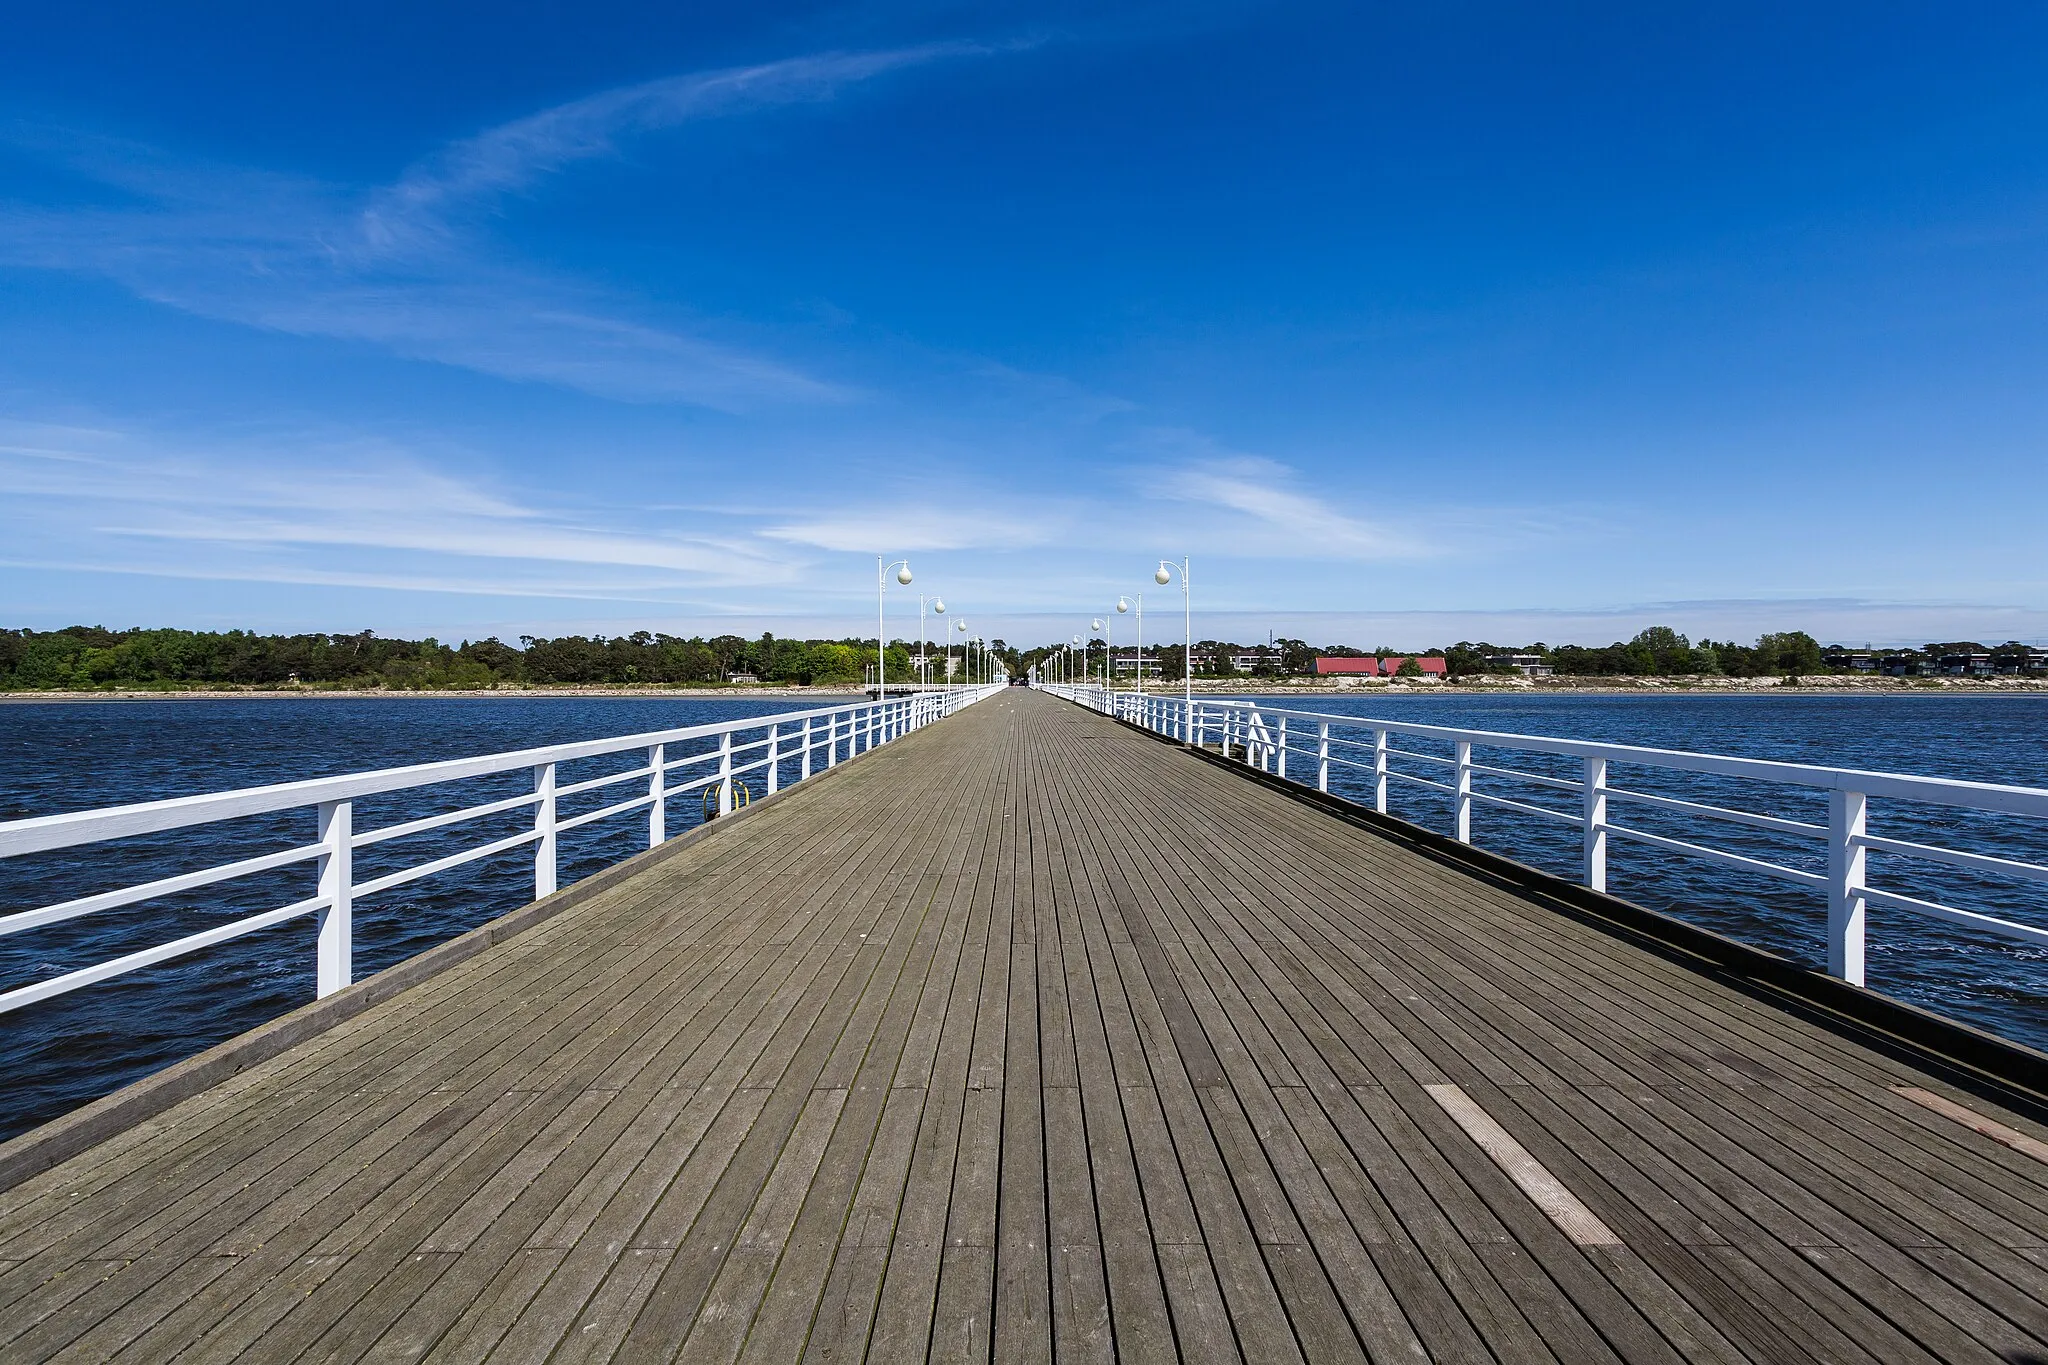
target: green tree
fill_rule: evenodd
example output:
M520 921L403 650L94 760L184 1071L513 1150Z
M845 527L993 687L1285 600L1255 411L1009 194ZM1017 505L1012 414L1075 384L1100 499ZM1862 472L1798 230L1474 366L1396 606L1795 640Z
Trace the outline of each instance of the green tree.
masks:
M1659 675L1676 675L1694 671L1693 651L1688 637L1667 626L1652 626L1638 633L1628 646L1633 657L1648 664L1639 671Z
M1821 654L1819 643L1806 632L1794 631L1760 635L1757 646L1758 661L1767 673L1797 675L1820 672Z

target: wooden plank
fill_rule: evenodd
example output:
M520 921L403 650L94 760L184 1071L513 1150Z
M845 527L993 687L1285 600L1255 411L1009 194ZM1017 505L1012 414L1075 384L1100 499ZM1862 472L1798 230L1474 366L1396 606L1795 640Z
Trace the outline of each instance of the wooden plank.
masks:
M11 1358L578 1360L639 1353L710 1360L1096 1359L1829 1360L2022 1359L2048 1348L2048 1167L2026 1153L2033 1127L1988 1105L1966 1124L1898 1088L1952 1100L1939 1082L1800 1017L1062 703L1013 692L884 749L584 903L18 1187L0 1202L0 1346ZM1577 1245L1510 1176L1536 1162L1612 1237ZM1454 1085L1491 1123L1475 1133L1430 1097Z

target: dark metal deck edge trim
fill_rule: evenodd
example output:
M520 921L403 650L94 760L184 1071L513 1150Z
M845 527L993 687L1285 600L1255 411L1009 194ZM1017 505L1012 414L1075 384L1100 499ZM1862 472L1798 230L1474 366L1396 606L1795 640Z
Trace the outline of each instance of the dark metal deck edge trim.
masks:
M698 826L557 891L426 950L327 997L312 1002L142 1078L0 1144L0 1192L171 1108L176 1104L328 1030L522 932L555 917L703 839L809 785L799 781L719 819ZM825 778L876 751L868 750L813 776L810 783Z
M1855 986L1749 943L1577 883L1338 796L1322 792L1118 718L1106 717L1134 732L1193 754L1202 760L1515 893L1530 902L1592 926L1880 1052L1935 1073L1956 1086L1993 1100L2036 1122L2048 1123L2048 1054L1867 987Z

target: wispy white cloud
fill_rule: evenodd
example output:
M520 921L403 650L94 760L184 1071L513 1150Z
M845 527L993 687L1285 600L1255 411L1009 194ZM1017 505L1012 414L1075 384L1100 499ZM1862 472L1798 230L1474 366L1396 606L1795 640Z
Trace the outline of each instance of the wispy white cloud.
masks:
M1205 504L1245 518L1239 543L1288 557L1338 559L1409 559L1430 557L1437 551L1416 536L1350 513L1300 488L1295 471L1277 462L1259 458L1242 457L1192 465L1160 488L1164 496Z
M1264 558L1343 560L1407 560L1429 558L1440 552L1426 536L1418 534L1406 520L1401 528L1347 508L1303 486L1298 471L1274 459L1229 450L1197 432L1155 429L1144 434L1142 448L1172 456L1171 463L1140 466L1134 485L1154 503L1179 505L1183 510L1181 536L1197 536L1233 554Z
M403 172L393 183L365 190L242 168L186 163L128 141L16 129L12 141L131 198L119 206L13 206L0 210L0 265L92 273L115 280L139 296L202 316L289 333L366 342L409 358L449 364L512 380L545 382L627 401L678 401L737 411L765 405L845 401L855 390L703 329L658 324L602 290L515 261L491 239L481 210L573 164L615 153L624 140L718 115L832 98L850 86L897 70L991 50L967 44L936 44L877 52L819 54L756 66L687 74L602 92L531 114L450 144Z
M1502 554L1570 540L1583 545L1607 534L1603 517L1596 509L1569 507L1516 508L1445 502L1427 506L1406 502L1361 506L1356 498L1310 486L1298 470L1275 459L1232 451L1197 433L1158 429L1145 434L1140 449L1172 454L1171 463L1144 463L1134 469L1133 487L1154 504L1152 524L1184 542L1214 545L1212 552L1254 559L1399 563L1431 561L1456 552Z
M406 244L445 231L451 216L524 188L577 162L616 155L621 138L660 131L696 120L755 109L834 99L846 87L883 74L944 59L989 53L993 49L971 43L939 43L887 50L814 54L756 65L677 75L609 90L544 109L451 144L406 171L395 184L377 193L364 213L365 240L379 246Z
M201 563L172 558L151 562L83 558L63 559L19 559L0 557L0 568L57 572L65 574L102 574L203 582L257 583L315 587L337 587L458 596L616 603L641 603L653 606L673 606L675 598L631 585L574 587L546 581L507 577L497 579L441 575L430 578L409 574L315 569L301 565L249 566Z
M421 591L650 600L682 591L786 583L798 570L743 533L677 534L567 509L537 507L484 484L439 472L406 452L375 442L300 435L246 443L231 453L195 453L172 444L90 431L0 423L0 529L14 567L79 568L175 576L405 588Z
M1038 505L1035 513L1020 514L986 511L987 499L978 498L959 506L908 505L897 507L848 508L766 525L759 533L770 539L833 551L874 553L886 548L894 553L963 550L1008 551L1054 543L1072 523L1066 509L1051 503L1027 500Z

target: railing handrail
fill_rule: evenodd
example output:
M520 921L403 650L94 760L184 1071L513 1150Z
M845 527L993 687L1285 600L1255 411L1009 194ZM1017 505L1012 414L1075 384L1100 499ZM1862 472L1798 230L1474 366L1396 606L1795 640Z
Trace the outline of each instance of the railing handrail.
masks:
M1463 728L1261 705L1249 700L1196 697L1195 706L1246 708L1264 715L1302 719L1456 742L1623 762L1804 786L1820 790L1854 790L1868 794L2048 819L2048 788L1979 782L1966 779L1865 770L1804 763ZM1106 689L1045 685L1044 691L1106 694ZM1177 707L1184 704L1179 697L1146 695L1145 699ZM1136 694L1117 692L1117 698Z
M2039 947L2048 946L2048 928L1943 904L1870 884L1870 853L1898 855L2036 883L2048 882L2048 865L1873 835L1868 830L1868 802L1875 797L2039 819L2048 817L2048 789L1455 727L1263 705L1256 701L1147 695L1092 686L1047 685L1055 695L1200 746L1214 740L1250 766L1328 793L1333 765L1369 776L1372 809L1388 814L1391 782L1442 792L1452 802L1452 839L1470 844L1474 809L1482 803L1580 827L1583 840L1582 884L1604 893L1611 837L1824 890L1827 898L1828 972L1860 986L1864 980L1866 913L1871 904L1956 924ZM1617 763L1803 788L1828 793L1827 823L1817 824L1613 786L1609 769ZM1610 803L1631 804L1823 842L1826 873L1664 835L1613 819ZM1473 762L1474 748L1538 753L1580 760L1581 780ZM1563 810L1477 787L1481 775L1573 792L1580 809ZM1387 741L1397 735L1450 744L1451 758L1396 748ZM1430 762L1443 781L1395 767L1392 758ZM1289 758L1307 759L1314 778L1289 776ZM1371 731L1369 742L1332 731L1342 729Z
M716 797L716 816L732 813L736 795L752 800L739 779L760 771L767 795L777 792L785 763L797 766L796 783L814 777L819 750L827 768L866 752L996 693L998 685L912 692L884 699L802 709L632 734L0 823L0 859L310 807L319 817L315 841L25 910L0 912L0 936L16 934L297 864L314 862L317 894L163 943L0 992L1 1014L311 914L317 918L316 991L323 998L353 982L353 908L357 900L489 857L533 846L535 898L556 891L560 834L597 821L645 808L649 848L667 841L667 802L697 789ZM358 831L353 807L358 798L523 771L533 774L531 792ZM534 811L530 828L363 881L354 876L354 853L366 847L529 807ZM560 763L644 751L644 764L571 784L557 782ZM644 779L644 793L564 818L559 800ZM695 753L673 753L679 742L712 739L718 744ZM669 774L701 764L702 774L670 786ZM760 731L761 739L733 742L740 731Z
M418 764L0 822L0 858L50 850L392 792L671 743L788 722L903 704L918 694L878 701L806 708L756 717Z

